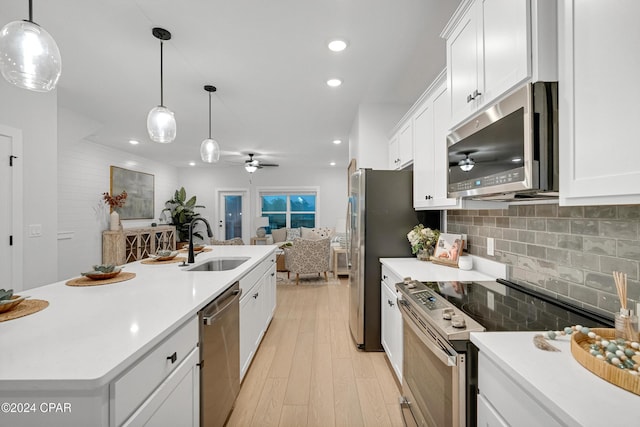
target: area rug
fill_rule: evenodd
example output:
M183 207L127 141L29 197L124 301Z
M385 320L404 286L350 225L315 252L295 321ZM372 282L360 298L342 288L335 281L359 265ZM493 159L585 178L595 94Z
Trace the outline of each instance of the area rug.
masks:
M318 286L329 285L339 285L341 280L334 278L332 274L328 272L328 279L326 282L322 273L319 277L317 274L308 274L300 275L299 282L299 286L308 285ZM296 284L295 274L290 274L290 278L287 278L287 272L277 272L277 285L287 286L291 285L295 286Z

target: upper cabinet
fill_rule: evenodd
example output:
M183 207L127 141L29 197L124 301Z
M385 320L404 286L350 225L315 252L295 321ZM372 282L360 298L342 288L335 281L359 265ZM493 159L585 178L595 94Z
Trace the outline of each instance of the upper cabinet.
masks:
M446 138L449 119L449 101L444 72L426 92L427 95L418 105L413 116L414 144L414 170L413 203L415 209L433 209L458 207L460 199L452 198L447 198L447 177L448 173L447 144Z
M443 32L442 37L446 38L447 60L447 85L449 90L451 127L461 123L476 112L499 98L510 90L526 81L557 81L556 34L556 3L549 0L464 0Z
M411 118L409 117L403 119L397 127L389 143L389 169L402 169L411 164L414 158L414 141L413 130Z
M567 205L621 204L640 204L640 169L636 162L640 155L640 144L633 124L640 116L640 88L637 84L637 73L640 68L640 53L637 46L640 35L640 28L637 24L637 17L640 13L640 2L629 0L609 2L563 0L559 7L559 109L561 116L559 123L560 153L560 204Z

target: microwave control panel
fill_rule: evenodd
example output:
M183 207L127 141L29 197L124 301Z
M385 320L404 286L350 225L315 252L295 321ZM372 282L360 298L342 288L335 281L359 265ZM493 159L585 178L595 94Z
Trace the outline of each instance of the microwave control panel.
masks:
M449 192L456 192L475 189L476 188L482 188L516 182L520 182L524 181L524 167L514 169L500 173L459 182L449 184L448 189Z

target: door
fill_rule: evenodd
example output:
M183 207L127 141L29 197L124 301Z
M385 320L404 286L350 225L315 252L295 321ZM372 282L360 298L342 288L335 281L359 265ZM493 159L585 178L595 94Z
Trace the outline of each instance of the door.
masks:
M242 238L243 241L248 244L250 237L248 221L249 219L247 190L220 190L218 197L218 206L219 206L217 239L222 240L227 240L238 237Z
M22 290L22 254L23 246L22 239L23 235L22 228L22 135L20 130L6 126L0 125L0 195L3 201L0 206L0 281L16 291Z

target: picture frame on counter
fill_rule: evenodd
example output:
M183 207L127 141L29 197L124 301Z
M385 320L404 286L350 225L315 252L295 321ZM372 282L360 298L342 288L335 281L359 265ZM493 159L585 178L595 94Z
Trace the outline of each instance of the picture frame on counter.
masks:
M446 265L454 267L458 267L458 261L461 253L464 247L464 241L461 234L441 233L435 248L433 256L431 257L431 261L435 263Z

